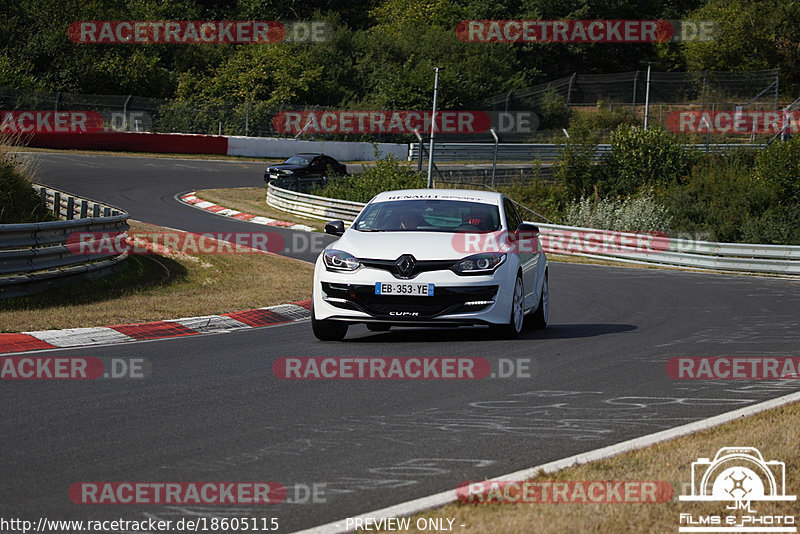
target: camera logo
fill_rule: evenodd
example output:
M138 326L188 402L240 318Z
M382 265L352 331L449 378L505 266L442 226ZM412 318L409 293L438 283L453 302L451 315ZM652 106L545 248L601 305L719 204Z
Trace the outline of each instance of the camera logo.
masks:
M753 447L722 447L716 454L713 460L701 458L692 463L691 495L679 495L679 501L727 501L727 515L696 515L688 513L680 513L680 532L797 532L796 519L793 515L760 515L752 507L752 501L796 501L796 495L786 495L784 462L775 460L765 461L760 451Z
M766 462L758 449L751 447L723 447L717 453L712 462L707 458L700 458L692 464L692 496L680 496L681 501L717 501L721 500L746 501L795 501L797 496L785 496L785 463L773 460Z

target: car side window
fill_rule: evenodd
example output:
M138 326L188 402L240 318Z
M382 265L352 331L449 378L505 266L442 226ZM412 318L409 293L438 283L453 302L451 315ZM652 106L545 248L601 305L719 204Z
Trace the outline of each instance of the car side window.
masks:
M512 202L508 198L504 198L504 210L506 215L506 219L508 226L508 230L512 232L516 231L519 225L523 222L516 209Z

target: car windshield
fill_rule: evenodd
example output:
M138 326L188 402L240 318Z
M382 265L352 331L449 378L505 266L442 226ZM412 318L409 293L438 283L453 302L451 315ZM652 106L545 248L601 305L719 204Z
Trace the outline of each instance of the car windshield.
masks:
M300 156L293 156L289 158L283 163L287 164L300 165L308 165L310 160L308 158Z
M369 232L385 231L389 232L406 231L447 232L491 232L500 229L499 211L497 206L484 203L447 200L403 200L370 203L355 222L355 230Z

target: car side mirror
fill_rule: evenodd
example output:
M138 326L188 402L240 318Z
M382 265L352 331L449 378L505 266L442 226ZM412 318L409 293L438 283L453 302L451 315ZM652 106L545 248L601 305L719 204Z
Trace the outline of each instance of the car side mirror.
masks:
M540 233L540 230L538 226L532 223L522 222L517 228L516 233Z
M523 252L529 254L535 254L542 252L539 240L540 230L537 225L530 223L521 223L514 234L515 246L518 252Z
M342 236L345 230L344 223L341 219L336 221L332 221L325 224L324 231L327 234L338 236Z

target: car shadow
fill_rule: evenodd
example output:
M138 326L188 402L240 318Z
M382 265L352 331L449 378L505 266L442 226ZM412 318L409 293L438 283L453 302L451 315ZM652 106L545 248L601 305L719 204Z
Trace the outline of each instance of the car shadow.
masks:
M388 332L371 332L361 327L351 327L351 331L346 338L347 342L355 343L442 342L477 341L494 341L503 340L488 328L476 327L446 328L394 328ZM587 338L633 331L637 329L636 325L624 324L588 323L586 324L559 324L549 325L544 329L527 329L514 341Z

